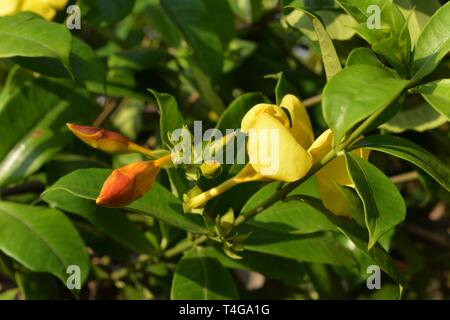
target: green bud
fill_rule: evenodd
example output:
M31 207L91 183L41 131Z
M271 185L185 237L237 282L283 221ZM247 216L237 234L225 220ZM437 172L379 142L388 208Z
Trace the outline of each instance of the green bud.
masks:
M208 179L212 179L215 178L221 174L222 170L222 165L217 161L208 161L203 163L200 167L201 172L204 177Z

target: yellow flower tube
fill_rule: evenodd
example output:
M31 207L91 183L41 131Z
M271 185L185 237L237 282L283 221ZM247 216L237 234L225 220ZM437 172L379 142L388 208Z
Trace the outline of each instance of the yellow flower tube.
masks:
M340 186L350 187L355 188L347 170L345 159L344 155L339 155L333 160L327 164L315 174L318 184L320 196L325 207L338 216L352 217L352 210L350 205ZM332 131L329 129L319 136L309 149L315 163L319 161L331 150L333 142L333 136ZM355 155L368 160L369 151L362 149L352 151Z

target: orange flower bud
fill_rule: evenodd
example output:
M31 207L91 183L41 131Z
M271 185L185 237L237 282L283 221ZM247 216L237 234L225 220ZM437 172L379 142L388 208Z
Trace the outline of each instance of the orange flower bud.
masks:
M158 160L154 161L145 161L133 163L114 170L104 183L100 193L96 200L97 205L109 207L122 207L142 197L151 187L155 181L160 168L160 164Z
M134 152L130 147L133 143L127 138L117 133L104 129L96 127L84 126L68 123L67 126L71 132L81 140L90 146L96 149L112 154L120 154Z

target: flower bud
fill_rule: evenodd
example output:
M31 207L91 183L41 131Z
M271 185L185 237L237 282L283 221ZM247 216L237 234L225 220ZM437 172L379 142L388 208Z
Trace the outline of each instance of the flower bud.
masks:
M132 143L129 139L117 133L101 128L88 126L84 126L68 123L67 126L71 132L81 140L90 146L96 149L112 154L120 154L129 153L135 151L130 148L130 146Z
M123 207L143 196L151 187L155 181L160 168L158 161L143 161L141 162L136 162L114 170L104 183L100 193L96 200L97 205L109 207Z
M217 161L205 161L200 167L201 172L204 177L208 179L212 179L215 178L221 174L222 170L222 165Z

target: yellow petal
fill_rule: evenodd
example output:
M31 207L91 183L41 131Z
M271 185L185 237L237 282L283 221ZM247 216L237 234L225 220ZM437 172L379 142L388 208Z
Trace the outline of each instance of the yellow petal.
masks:
M329 128L319 136L313 143L308 150L312 156L313 158L313 162L315 163L319 161L331 150L333 141L333 136L332 132Z
M256 172L267 178L288 182L297 180L301 178L308 172L312 165L312 158L308 152L300 145L290 131L278 118L267 112L260 112L257 116L252 119L252 125L249 131L249 136L247 148L250 162Z
M352 217L352 210L350 204L344 194L340 188L336 183L331 180L327 179L323 177L317 176L317 180L321 199L325 207L337 216Z
M284 96L280 104L280 107L286 108L290 113L292 125L291 130L292 133L298 142L306 149L310 147L314 140L314 136L310 119L305 107L299 99L293 95L289 94Z
M280 121L285 127L289 128L289 119L282 109L276 105L268 104L257 104L249 110L243 118L241 122L241 131L246 132L255 125L257 117L262 113L266 113L271 115Z
M56 14L56 9L51 6L47 0L24 0L23 5L22 3L21 11L31 11L36 13L40 15L47 20L52 20Z
M48 0L49 4L53 7L58 10L60 10L64 9L67 5L69 1L70 0Z
M22 0L1 0L0 3L0 16L12 15L18 12L20 9L21 4Z

